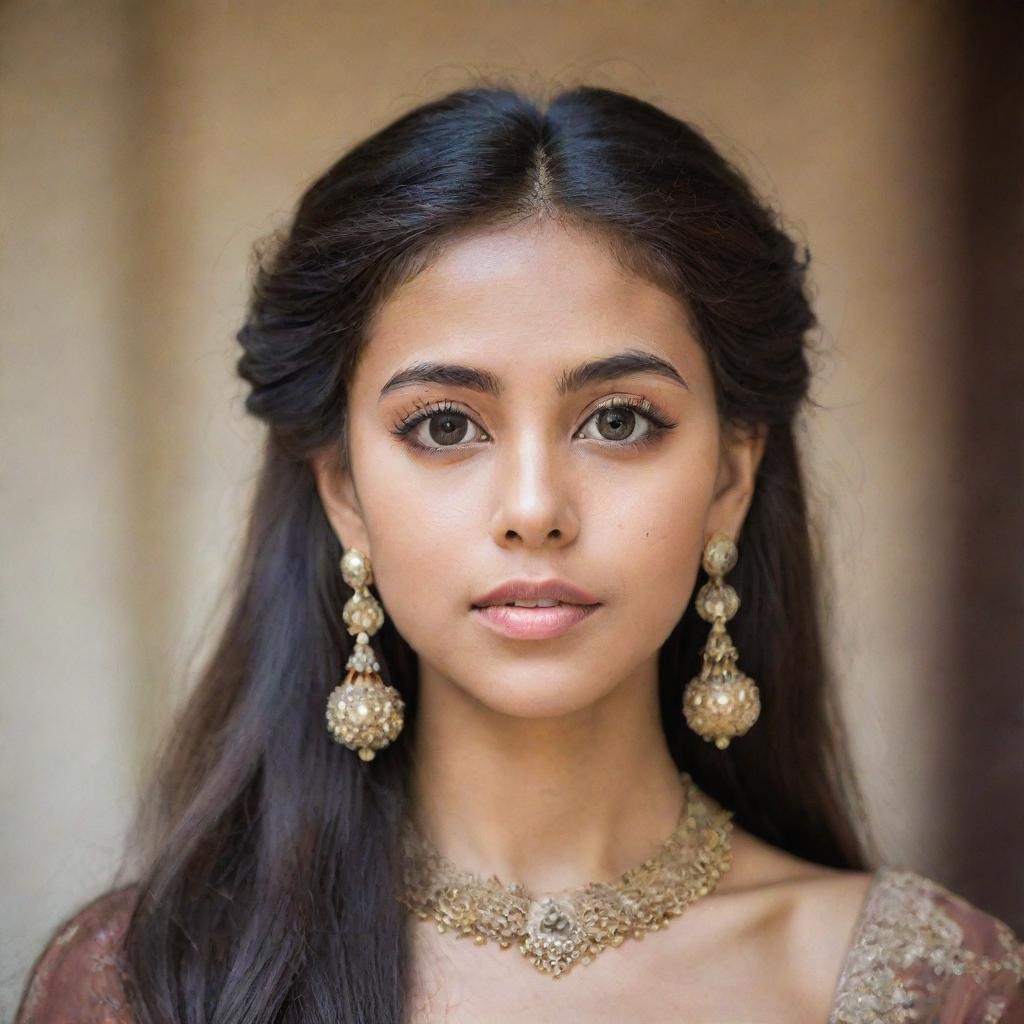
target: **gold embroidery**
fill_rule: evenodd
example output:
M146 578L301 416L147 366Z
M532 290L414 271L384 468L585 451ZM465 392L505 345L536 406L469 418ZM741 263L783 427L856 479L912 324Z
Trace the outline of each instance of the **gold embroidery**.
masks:
M828 1024L908 1024L932 1020L961 976L977 983L976 997L984 1000L984 1024L998 1024L1007 1005L1007 997L988 989L1002 971L1019 984L1024 982L1024 947L1005 923L982 913L933 880L911 871L882 867L876 873L841 974ZM997 956L972 947L951 909L965 905L991 928L1001 948Z

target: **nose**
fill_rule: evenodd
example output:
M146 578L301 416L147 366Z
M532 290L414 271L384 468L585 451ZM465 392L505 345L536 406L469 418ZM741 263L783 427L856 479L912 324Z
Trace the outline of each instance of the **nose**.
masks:
M517 435L516 439L506 445L494 463L496 504L492 524L492 533L499 546L519 545L531 548L546 545L560 547L572 541L578 533L579 523L567 450L543 436L540 430L530 430Z

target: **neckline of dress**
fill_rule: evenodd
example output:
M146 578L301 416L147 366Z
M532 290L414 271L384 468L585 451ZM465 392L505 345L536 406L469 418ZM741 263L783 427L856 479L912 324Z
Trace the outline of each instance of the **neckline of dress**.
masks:
M890 870L887 865L879 865L874 870L861 903L855 923L852 928L840 969L833 991L829 1009L828 1021L831 1022L840 997L848 981L849 972L853 961L853 956L861 941L869 918L869 913Z

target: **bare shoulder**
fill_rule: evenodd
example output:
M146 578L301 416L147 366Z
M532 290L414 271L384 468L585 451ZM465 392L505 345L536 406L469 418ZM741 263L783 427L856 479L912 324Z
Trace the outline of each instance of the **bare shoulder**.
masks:
M757 897L765 907L765 916L773 920L773 956L778 958L775 966L798 1002L807 1009L807 1019L825 1019L875 877L874 872L832 868L807 861L737 828L733 837L735 876L731 869L722 881L733 875L724 891L747 892Z
M830 881L842 888L844 883L851 884L854 877L869 881L871 873L832 868L804 859L765 841L734 824L731 836L732 865L715 890L722 893L774 889L780 891L787 886L798 890L809 885L808 893L818 894Z
M16 1016L16 1024L51 1024L71 1020L88 1024L93 1021L114 1024L130 1024L131 1018L123 989L124 971L120 955L121 943L129 921L136 894L135 886L126 886L103 894L87 903L57 926L38 955L30 971Z

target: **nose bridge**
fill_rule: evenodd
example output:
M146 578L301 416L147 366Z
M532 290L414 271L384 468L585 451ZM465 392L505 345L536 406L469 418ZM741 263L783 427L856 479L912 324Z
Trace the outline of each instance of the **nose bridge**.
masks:
M571 475L568 464L568 452L565 440L551 435L541 417L524 420L511 431L496 465L498 476L496 487L498 498L494 524L499 540L505 540L512 533L531 544L543 543L556 530L558 538L563 539L572 532L575 519L571 492Z

